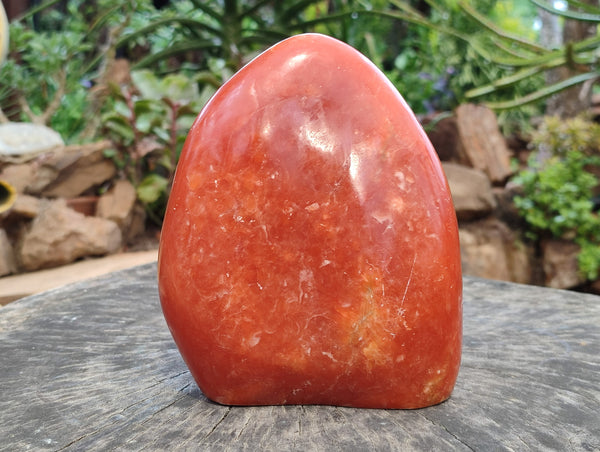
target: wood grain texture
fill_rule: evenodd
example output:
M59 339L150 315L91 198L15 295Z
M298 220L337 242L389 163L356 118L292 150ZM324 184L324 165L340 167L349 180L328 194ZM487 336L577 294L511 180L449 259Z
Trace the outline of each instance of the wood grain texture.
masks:
M210 402L202 395L183 363L163 319L158 299L154 263L25 298L0 310L0 450L240 450L307 451L422 450L497 451L508 450L600 450L600 297L465 277L463 361L456 388L450 400L437 406L413 411L357 409L320 406L227 407Z

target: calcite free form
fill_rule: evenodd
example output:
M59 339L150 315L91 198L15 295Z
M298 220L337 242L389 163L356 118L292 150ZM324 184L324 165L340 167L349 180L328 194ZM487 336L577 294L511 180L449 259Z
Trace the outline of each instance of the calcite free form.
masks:
M408 106L382 73L352 47L323 35L307 34L286 39L254 59L219 90L198 117L189 134L178 167L162 232L159 260L159 290L164 315L181 354L204 395L218 403L238 405L295 404L327 404L358 407L415 408L443 402L452 392L460 364L462 328L462 287L457 225L449 190L437 156Z

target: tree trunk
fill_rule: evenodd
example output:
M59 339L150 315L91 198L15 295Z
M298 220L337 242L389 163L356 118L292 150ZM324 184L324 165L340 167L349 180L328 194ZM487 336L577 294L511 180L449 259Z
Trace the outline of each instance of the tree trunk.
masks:
M549 115L557 115L564 118L573 117L589 108L591 104L591 97L592 91L590 83L584 83L565 90L549 98L546 107L546 113ZM562 34L562 43L565 50L569 44L575 43L592 36L596 33L596 27L593 23L575 20L567 19L564 23ZM569 64L548 72L547 81L549 85L576 75L581 72L574 62L569 62ZM598 6L600 2L597 0L582 0L587 4ZM545 25L544 16L542 16L543 25Z
M28 9L29 5L29 0L1 0L5 8L9 21L17 17L23 13Z
M542 8L538 8L538 13L541 21L540 40L541 45L549 49L556 49L560 47L562 43L562 33L560 21L558 16Z

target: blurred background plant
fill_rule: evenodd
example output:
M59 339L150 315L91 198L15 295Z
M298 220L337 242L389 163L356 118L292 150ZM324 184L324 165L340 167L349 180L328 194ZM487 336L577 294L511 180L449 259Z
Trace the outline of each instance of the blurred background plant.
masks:
M556 116L546 118L541 126L533 135L532 146L534 150L530 157L529 168L522 171L513 180L522 186L523 194L514 198L515 205L529 226L528 237L534 240L552 237L573 241L579 245L581 250L578 256L579 268L586 279L593 280L599 277L600 265L600 218L597 213L598 207L595 203L600 193L596 174L600 174L600 125L583 116L563 120Z
M412 7L405 2L391 1L395 8L386 12L386 16L405 26L398 42L402 43L387 73L407 99L417 113L430 114L441 111L451 110L459 104L469 100L468 94L472 89L486 85L512 74L514 69L504 64L489 64L500 57L504 50L501 41L510 39L508 35L521 36L517 40L535 38L537 34L533 25L537 10L527 2L500 2L489 0L477 2L477 11L465 3L452 0L435 1L411 2L418 6ZM531 77L502 91L490 89L486 101L518 97L543 85L543 78ZM520 120L525 121L532 116L539 113L539 108L525 107L500 117L501 122Z
M103 129L101 133L112 141L114 148L107 151L106 156L111 157L123 175L133 183L140 201L153 221L160 225L173 178L176 165L188 131L202 105L208 100L212 91L200 93L196 80L179 73L170 74L162 78L157 77L154 73L148 70L132 71L130 82L124 86L112 85L111 107L102 117Z
M1 120L22 120L50 126L60 133L67 142L93 138L100 126L95 119L103 104L105 91L91 88L92 84L101 85L111 70L116 53L115 37L121 34L133 14L137 14L149 7L149 3L131 0L87 2L83 0L73 0L61 3L56 0L51 0L30 9L18 20L13 20L10 25L10 57L0 70L0 105L2 112Z

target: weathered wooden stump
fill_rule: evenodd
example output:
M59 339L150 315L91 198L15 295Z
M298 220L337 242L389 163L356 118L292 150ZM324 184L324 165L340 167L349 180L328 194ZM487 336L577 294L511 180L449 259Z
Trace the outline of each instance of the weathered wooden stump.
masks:
M154 265L146 265L26 298L0 309L0 450L12 451L27 450L327 450L600 450L600 297L472 278L465 278L463 361L456 388L449 401L433 407L411 411L357 409L322 406L226 407L209 402L199 391L181 359L163 319L158 300Z

